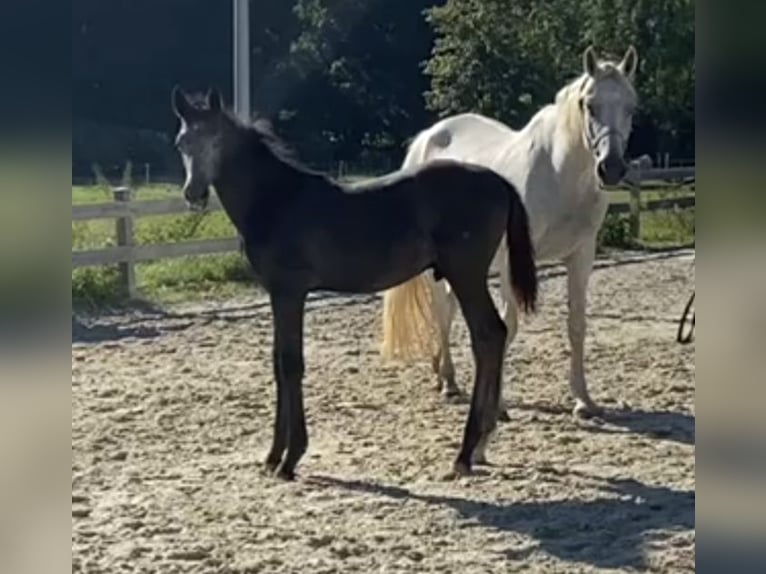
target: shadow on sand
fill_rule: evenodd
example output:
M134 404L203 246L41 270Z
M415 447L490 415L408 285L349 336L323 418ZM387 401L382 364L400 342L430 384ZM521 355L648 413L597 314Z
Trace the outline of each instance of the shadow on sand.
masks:
M635 433L689 445L695 445L695 416L686 413L667 411L625 410L607 410L603 416L603 420L619 430L613 430L608 427L593 427L588 429L596 432L624 432Z
M601 415L584 423L581 428L589 432L609 434L620 434L631 433L644 435L648 437L668 440L689 445L695 445L695 417L687 413L668 411L649 411L637 409L606 409ZM572 417L570 407L560 404L549 404L541 402L525 402L511 404L511 410L532 411L554 416Z
M521 552L513 548L504 553L508 559L520 560L538 549L561 560L604 568L643 569L647 567L644 551L645 545L660 536L656 530L688 531L695 528L695 491L677 490L668 487L647 485L631 479L606 479L590 477L602 484L605 496L596 499L495 503L456 497L418 494L404 488L323 476L313 476L305 479L313 484L397 499L407 499L427 504L452 508L469 524L506 532L514 532L529 536L537 541L537 545Z
M72 315L72 343L91 343L112 342L127 338L151 338L159 336L165 331L181 330L190 326L195 322L202 324L218 321L229 323L235 323L271 315L269 299L238 305L230 305L212 308L187 311L166 310L159 306L141 300L131 301L119 307L100 310L99 313L80 313ZM307 300L307 312L326 307L346 307L373 302L380 299L380 295L349 295L323 292L311 293ZM143 325L147 320L156 321L188 321L180 325L163 325L161 330Z
M72 315L72 343L92 343L115 342L128 338L146 339L156 337L160 335L160 331L152 327L123 325L100 323L95 322L89 324Z

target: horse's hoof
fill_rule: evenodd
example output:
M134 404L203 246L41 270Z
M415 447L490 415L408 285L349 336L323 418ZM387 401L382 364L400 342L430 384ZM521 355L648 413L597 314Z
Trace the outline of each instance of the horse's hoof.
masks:
M603 415L603 409L591 402L587 403L578 399L573 410L573 414L574 418L587 419Z
M505 409L501 409L498 411L497 420L500 422L504 422L506 423L511 421L510 417L507 410Z
M459 404L464 402L464 397L460 390L456 388L452 389L445 390L441 392L442 399L445 403L450 404Z
M453 471L456 477L469 476L472 472L470 466L460 461L456 461L453 466Z
M453 478L458 478L467 476L471 475L471 470L470 465L464 463L460 461L456 461L453 466L453 469L451 474Z
M278 478L285 481L291 481L295 480L295 473L293 469L287 469L283 463L277 469L275 475Z
M491 463L487 460L486 455L487 454L481 453L479 454L475 454L472 458L472 463L476 465L491 466Z
M281 461L281 457L275 457L277 456L268 455L263 464L264 468L268 474L274 474Z

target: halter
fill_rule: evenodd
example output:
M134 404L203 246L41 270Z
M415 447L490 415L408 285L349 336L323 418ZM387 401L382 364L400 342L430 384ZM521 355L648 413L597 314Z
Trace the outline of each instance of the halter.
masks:
M591 137L590 123L589 121L583 121L585 139L588 147L592 153L596 153L599 143L605 138L611 136L617 136L623 145L625 137L618 131L610 127L604 127L595 137ZM579 89L579 96L581 99L585 90L586 82L583 82ZM579 108L584 120L585 120L586 112L582 104Z
M591 152L594 153L597 151L598 147L602 140L610 136L615 136L619 138L621 145L623 142L624 138L621 133L613 128L607 127L603 128L596 136L595 138L591 138L590 127L590 122L585 122L585 131L586 141Z

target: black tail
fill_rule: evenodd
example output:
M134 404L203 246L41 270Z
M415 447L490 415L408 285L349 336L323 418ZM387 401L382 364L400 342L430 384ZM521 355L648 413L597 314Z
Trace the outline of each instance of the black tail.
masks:
M518 306L528 313L536 310L538 287L537 272L529 226L528 214L519 194L514 186L510 186L512 192L508 218L506 239L509 256L511 283Z

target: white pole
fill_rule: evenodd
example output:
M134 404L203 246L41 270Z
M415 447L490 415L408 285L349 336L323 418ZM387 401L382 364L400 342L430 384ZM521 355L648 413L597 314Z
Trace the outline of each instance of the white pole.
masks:
M233 0L233 68L234 90L234 112L245 121L250 121L250 51L249 28L249 0Z

